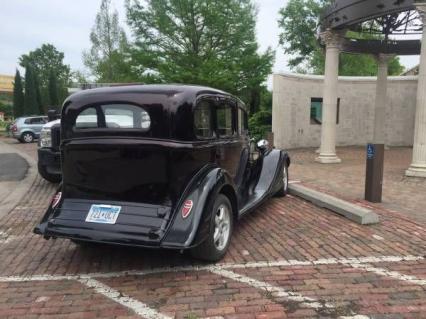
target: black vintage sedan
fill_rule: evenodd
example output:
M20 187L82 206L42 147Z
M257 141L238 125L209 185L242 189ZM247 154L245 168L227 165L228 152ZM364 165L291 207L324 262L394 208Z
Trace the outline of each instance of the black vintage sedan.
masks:
M62 110L61 139L62 182L44 216L33 232L43 235L46 239L58 237L68 238L78 243L93 242L156 248L189 249L194 257L211 261L220 260L227 251L235 223L272 195L285 196L288 186L288 168L291 160L284 151L269 148L267 141L261 141L256 145L250 141L247 130L247 114L245 105L237 98L224 92L206 87L179 85L130 85L118 87L102 88L83 91L70 96L64 103Z

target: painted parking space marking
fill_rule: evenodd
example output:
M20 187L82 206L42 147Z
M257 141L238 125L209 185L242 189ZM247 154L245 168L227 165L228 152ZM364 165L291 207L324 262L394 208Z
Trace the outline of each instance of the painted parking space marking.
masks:
M312 260L289 260L267 261L240 263L233 263L212 265L200 266L193 266L161 267L144 270L128 270L115 272L95 273L91 273L71 275L42 275L20 276L0 276L0 282L13 282L34 281L57 280L76 280L82 278L111 278L125 276L141 276L173 272L209 271L212 269L233 269L278 267L297 266L306 266L327 265L344 264L352 266L366 264L383 262L388 263L410 261L418 261L426 259L424 256L418 256L408 255L406 256L375 256L352 258L332 258Z
M195 265L172 267L162 267L143 270L134 270L114 272L65 275L50 275L6 276L0 277L0 282L56 281L67 280L75 280L107 298L131 310L141 317L149 319L157 318L164 319L172 318L159 312L146 304L123 293L99 281L98 279L115 278L125 276L142 276L175 272L189 272L208 271L215 274L269 293L274 298L280 298L299 303L301 307L310 308L318 312L336 309L335 305L329 302L324 302L256 279L237 273L231 270L276 267L335 265L346 265L369 272L394 279L409 282L417 285L426 286L426 281L410 275L406 275L371 265L371 263L393 263L426 260L424 256L406 255L408 256L373 256L353 258L332 258L312 260L287 260L234 263L200 266ZM353 313L348 316L339 316L343 319L368 319L368 316Z
M81 278L77 280L84 285L95 290L98 293L122 305L123 306L132 310L137 314L147 319L173 319L170 317L162 314L158 312L154 309L149 307L145 304L118 291L113 288L106 285L95 279L89 278Z
M406 275L395 271L391 271L384 268L374 267L373 265L367 264L349 264L353 267L358 269L362 269L368 272L372 272L382 276L389 277L393 279L399 280L411 283L417 285L426 286L426 280L424 279L420 279L414 276L410 275Z
M288 300L301 303L301 306L317 310L321 308L334 308L333 304L326 303L322 303L315 299L308 297L302 295L294 292L288 291L280 287L274 286L268 283L230 271L230 270L221 269L219 268L209 270L212 271L211 272L226 278L255 287L255 288L263 290L267 292L272 293L273 297L282 297Z

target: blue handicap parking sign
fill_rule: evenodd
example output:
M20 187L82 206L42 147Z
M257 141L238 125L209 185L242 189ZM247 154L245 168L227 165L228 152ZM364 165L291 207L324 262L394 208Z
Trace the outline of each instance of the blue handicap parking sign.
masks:
M368 144L367 147L367 159L371 159L374 158L375 150L375 148L373 144Z

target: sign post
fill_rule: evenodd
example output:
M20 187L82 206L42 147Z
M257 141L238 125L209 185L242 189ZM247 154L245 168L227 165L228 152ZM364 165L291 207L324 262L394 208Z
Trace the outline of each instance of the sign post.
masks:
M384 156L384 144L373 144L369 143L367 146L366 180L365 187L365 199L371 202L378 203L382 201L382 188L383 178Z

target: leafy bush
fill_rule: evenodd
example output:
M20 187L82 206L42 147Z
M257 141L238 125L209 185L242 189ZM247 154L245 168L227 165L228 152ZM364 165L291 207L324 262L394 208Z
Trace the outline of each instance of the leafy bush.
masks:
M272 131L272 110L261 109L261 110L253 114L249 119L249 127L250 137L255 139L257 141L266 138L267 133Z

